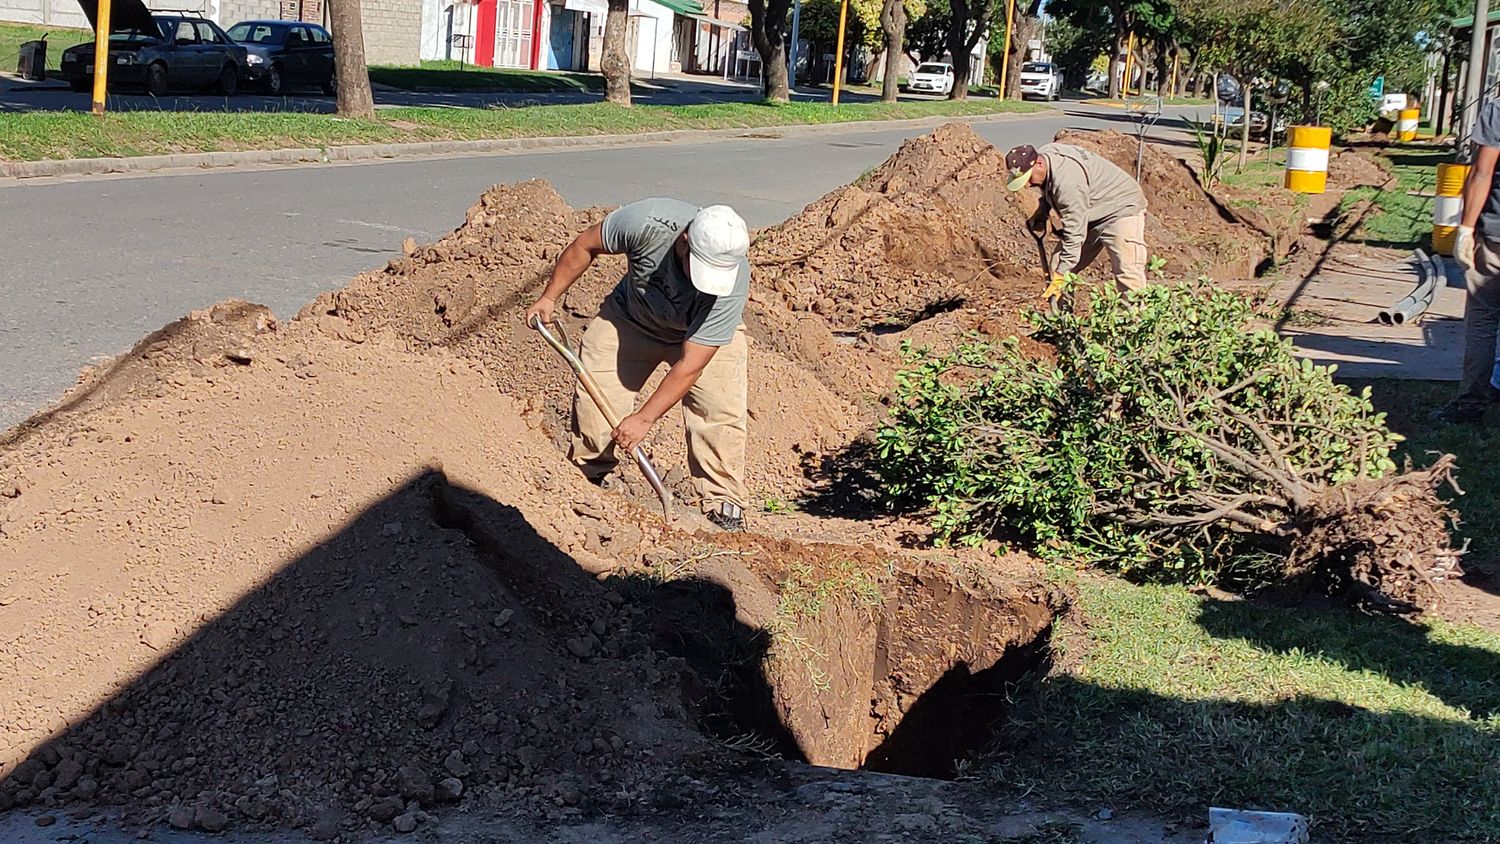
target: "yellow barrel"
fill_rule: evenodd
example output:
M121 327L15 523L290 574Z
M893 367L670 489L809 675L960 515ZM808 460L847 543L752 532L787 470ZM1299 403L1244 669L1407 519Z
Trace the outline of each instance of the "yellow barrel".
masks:
M1420 109L1413 108L1399 110L1397 128L1398 140L1405 142L1413 141L1416 137L1420 116Z
M1331 135L1330 127L1314 126L1294 126L1287 129L1288 149L1284 187L1295 192L1314 194L1325 193Z
M1462 216L1462 191L1470 167L1463 164L1445 163L1437 165L1436 194L1433 215L1432 244L1434 251L1443 255L1452 255L1458 226Z

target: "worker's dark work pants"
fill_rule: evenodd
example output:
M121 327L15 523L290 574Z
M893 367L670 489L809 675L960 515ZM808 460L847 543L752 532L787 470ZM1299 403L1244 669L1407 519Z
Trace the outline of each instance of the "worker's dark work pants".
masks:
M1455 405L1483 408L1495 397L1495 388L1492 384L1497 365L1497 329L1500 325L1500 239L1492 240L1482 231L1476 239L1474 268L1466 271L1467 294L1464 317L1465 337L1462 379Z

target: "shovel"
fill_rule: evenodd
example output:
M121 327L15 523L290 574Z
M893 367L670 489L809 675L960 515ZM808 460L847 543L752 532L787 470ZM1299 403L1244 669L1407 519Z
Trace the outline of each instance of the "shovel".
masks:
M554 322L555 334L537 317L533 315L530 324L564 359L573 370L584 389L605 418L612 430L620 425L622 420L572 349L562 325ZM632 456L649 484L661 501L664 517L668 524L672 522L671 494L665 487L658 474L642 447L638 445L632 452Z

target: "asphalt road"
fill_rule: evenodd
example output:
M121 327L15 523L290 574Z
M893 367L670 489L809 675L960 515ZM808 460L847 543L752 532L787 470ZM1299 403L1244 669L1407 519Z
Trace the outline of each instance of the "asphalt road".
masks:
M316 295L398 255L403 237L431 242L462 223L466 209L488 184L544 177L573 205L616 204L649 195L671 195L702 204L730 203L755 227L779 222L835 187L851 181L889 156L905 138L927 131L921 128L871 128L867 125L830 132L760 132L732 139L469 157L85 179L71 182L0 182L0 225L4 246L0 277L0 427L16 423L72 385L81 366L128 349L140 337L189 311L232 297L264 303L286 318ZM1021 117L976 124L979 133L998 146L1049 141L1063 127L1132 129L1120 111L1068 104L1055 115Z

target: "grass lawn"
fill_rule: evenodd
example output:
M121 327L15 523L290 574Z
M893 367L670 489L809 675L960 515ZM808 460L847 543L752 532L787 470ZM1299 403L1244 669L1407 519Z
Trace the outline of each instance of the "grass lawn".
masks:
M1396 186L1387 190L1366 187L1354 189L1345 195L1340 210L1346 213L1352 212L1360 203L1368 201L1373 204L1368 215L1363 218L1349 238L1353 241L1403 249L1426 248L1430 245L1433 203L1432 195L1436 185L1436 164L1453 160L1450 152L1428 147L1397 147L1379 153L1388 163L1397 179Z
M1298 812L1311 818L1315 841L1429 844L1436 842L1493 842L1500 823L1500 635L1439 623L1425 626L1341 610L1294 610L1198 596L1181 587L1137 586L1090 574L1076 576L1076 614L1087 626L1055 634L1062 668L1017 694L998 755L977 767L976 776L1031 798L1085 807L1106 806L1201 821L1210 805Z
M423 61L419 66L373 66L369 68L371 82L408 90L438 90L476 92L523 92L528 93L601 92L605 89L603 77L597 74L486 68L460 64L450 60Z
M295 113L161 112L117 112L100 121L81 113L0 114L0 160L30 160L89 157L115 157L186 152L326 146L355 143L629 134L676 129L754 128L940 116L972 116L1040 110L1042 106L982 99L957 102L856 103L835 107L822 103L731 103L623 108L604 103L475 109L437 108L382 109L375 121L350 121L327 115Z
M1056 572L1077 594L1073 625L1055 633L1056 666L1049 676L1017 693L997 754L975 766L972 773L1007 790L1078 807L1112 806L1201 821L1210 805L1300 812L1314 821L1314 841L1427 844L1500 841L1500 634L1438 621L1419 624L1338 609L1291 609L1195 594L1179 586L1137 586L1099 574ZM1444 451L1457 454L1463 495L1453 500L1463 519L1458 537L1473 542L1465 566L1494 568L1500 561L1500 474L1491 470L1500 429L1430 425L1425 416L1452 396L1453 383L1377 380L1350 384L1371 387L1376 407L1387 412L1390 427L1408 437L1401 450L1422 466Z
M68 47L93 40L93 33L89 30L37 26L26 24L0 23L0 69L13 73L17 68L20 45L25 42L39 39L43 34L47 35L47 58L46 67L50 70L59 70L61 54Z

